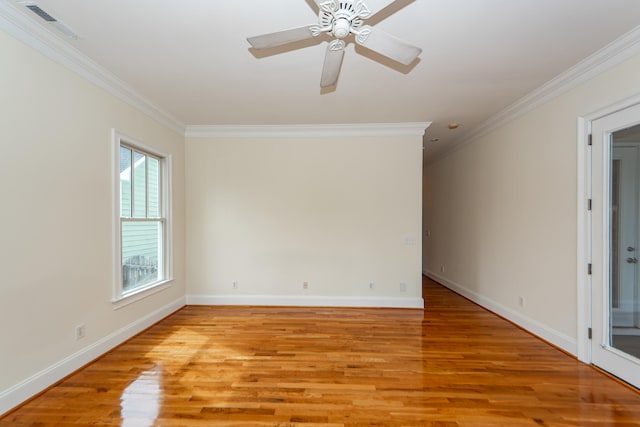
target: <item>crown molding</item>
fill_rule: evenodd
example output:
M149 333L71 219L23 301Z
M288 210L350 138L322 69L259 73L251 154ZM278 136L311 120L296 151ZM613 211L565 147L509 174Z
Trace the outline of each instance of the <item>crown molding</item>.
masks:
M0 29L61 65L74 72L182 136L194 138L227 137L231 138L308 137L373 136L423 136L431 122L352 124L318 125L202 125L186 126L174 117L137 93L124 82L75 48L22 13L14 4L7 0L0 0Z
M350 124L299 125L205 125L187 126L185 134L187 138L288 138L322 137L397 136L423 136L431 122L409 122L407 123L384 123Z
M22 42L101 88L182 136L184 135L185 125L178 120L137 93L124 82L79 51L20 12L14 4L6 0L0 0L0 29Z
M434 156L428 161L431 163L473 142L532 110L623 62L631 57L640 53L640 25L620 37L601 49L502 110L474 129L452 142L450 148Z

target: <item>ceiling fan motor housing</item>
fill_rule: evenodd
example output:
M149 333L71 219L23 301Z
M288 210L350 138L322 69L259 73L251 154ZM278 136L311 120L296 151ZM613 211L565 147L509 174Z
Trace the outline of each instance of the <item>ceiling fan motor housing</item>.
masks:
M369 10L364 6L362 2L358 1L358 7L354 7L354 2L345 1L339 2L329 1L321 5L319 16L319 23L322 28L331 28L330 33L335 37L339 39L343 39L353 32L358 30L363 24L363 18L369 16Z

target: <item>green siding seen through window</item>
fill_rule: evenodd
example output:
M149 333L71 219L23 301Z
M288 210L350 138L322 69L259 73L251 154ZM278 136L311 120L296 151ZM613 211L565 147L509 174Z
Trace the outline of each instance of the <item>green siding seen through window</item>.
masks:
M138 152L134 152L133 161L133 195L134 199L133 208L133 217L138 218L142 218L146 217L147 204L146 191L147 186L146 167L146 156Z
M138 221L134 222L123 222L122 227L122 255L123 277L123 290L125 291L149 284L162 279L159 269L161 265L160 260L161 257L162 229L161 223L157 221Z
M120 217L131 217L131 150L121 146L120 149L120 169L119 167L120 175Z

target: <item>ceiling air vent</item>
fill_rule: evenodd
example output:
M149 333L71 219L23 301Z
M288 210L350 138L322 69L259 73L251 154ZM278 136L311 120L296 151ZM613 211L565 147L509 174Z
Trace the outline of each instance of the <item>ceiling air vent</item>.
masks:
M52 26L61 33L68 37L73 39L77 39L78 35L65 25L52 16L40 7L39 5L32 1L27 1L25 2L20 2L28 9L43 20Z
M35 4L26 4L26 7L29 9L44 20L48 22L57 22L57 20L50 15L37 5Z

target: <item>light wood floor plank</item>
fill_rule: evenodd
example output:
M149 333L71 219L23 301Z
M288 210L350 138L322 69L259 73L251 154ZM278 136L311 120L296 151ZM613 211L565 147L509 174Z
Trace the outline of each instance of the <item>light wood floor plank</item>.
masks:
M395 309L220 307L188 306L106 355L0 420L0 427L101 425L108 426L266 426L270 427L405 426L461 427L466 426L640 426L640 394L600 373L426 278L423 283L427 310Z

